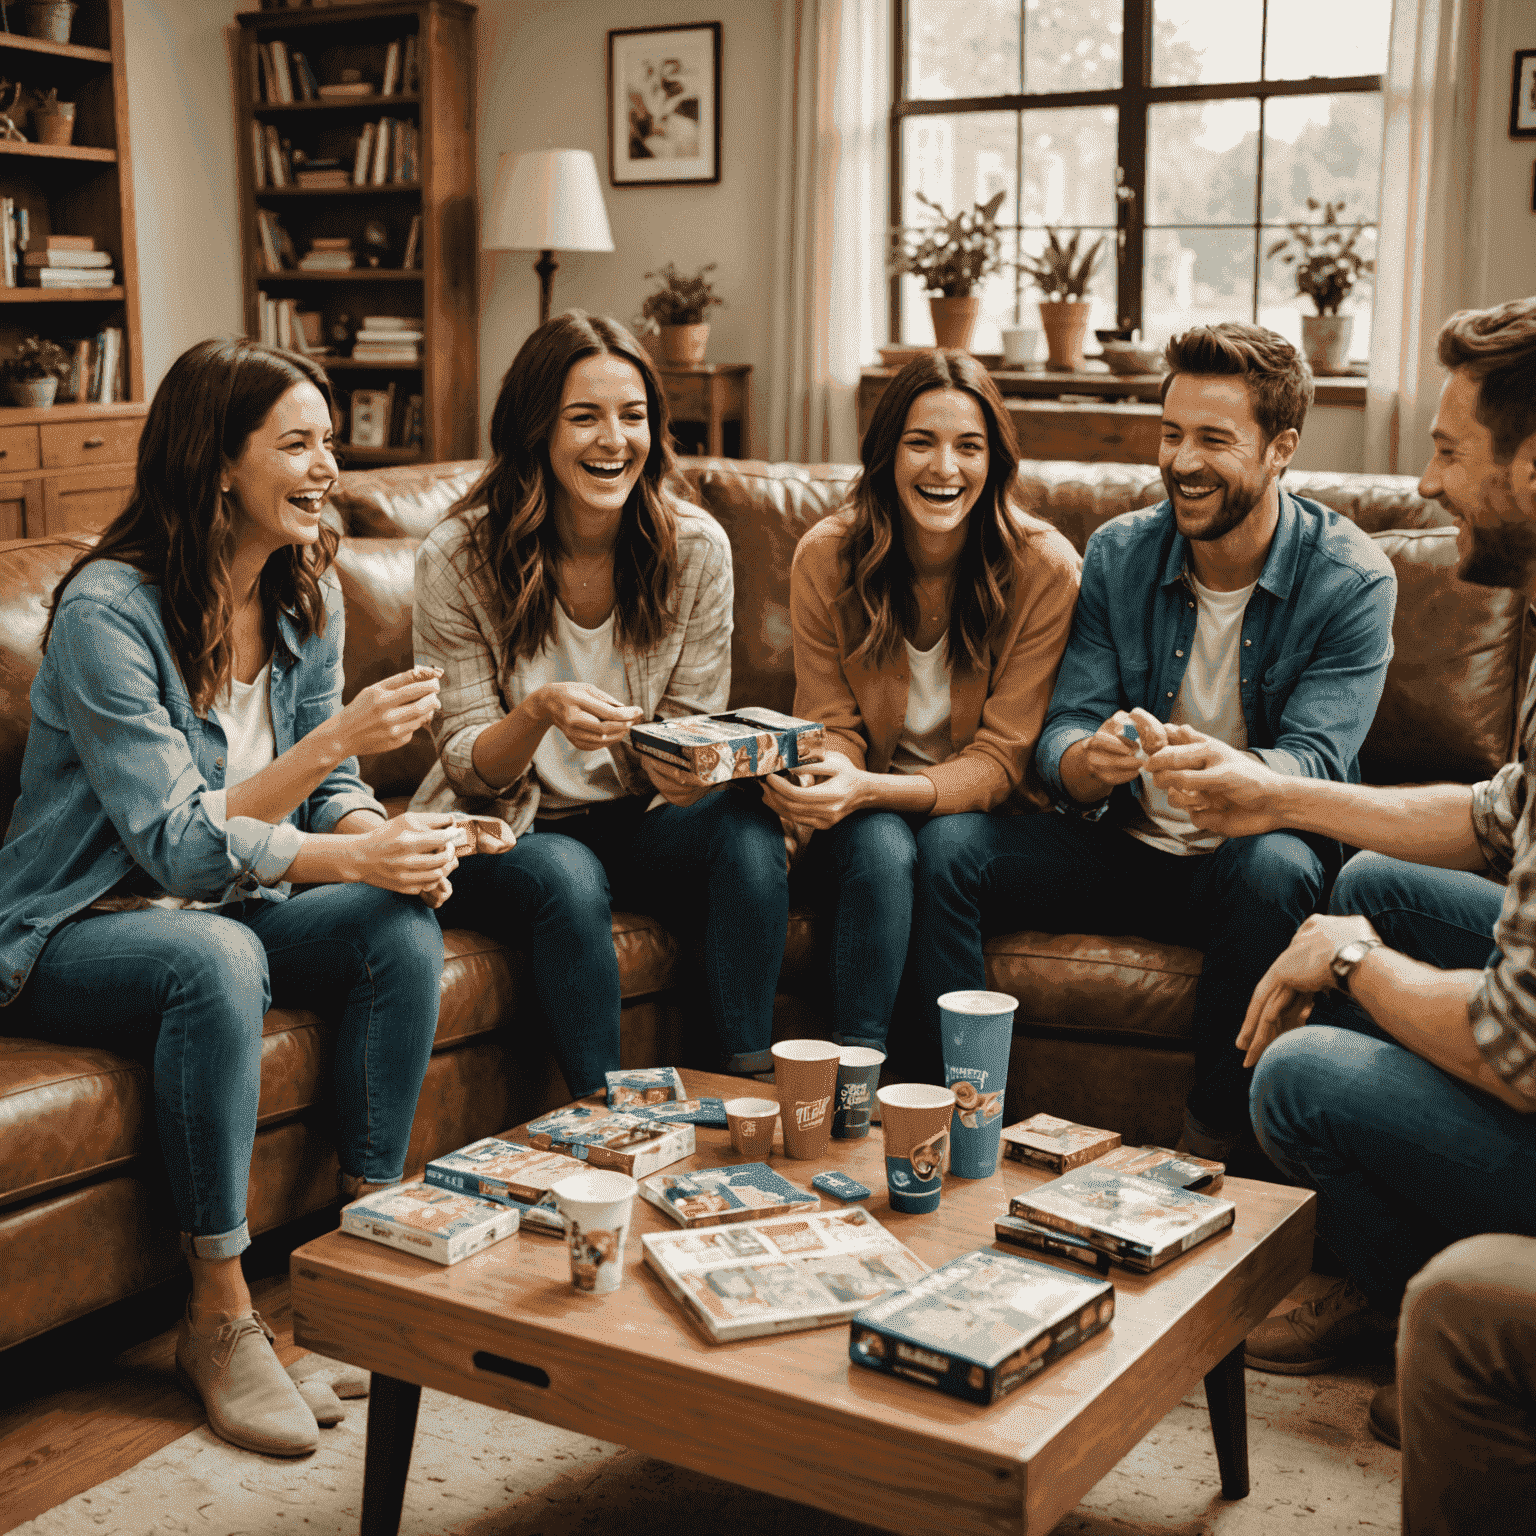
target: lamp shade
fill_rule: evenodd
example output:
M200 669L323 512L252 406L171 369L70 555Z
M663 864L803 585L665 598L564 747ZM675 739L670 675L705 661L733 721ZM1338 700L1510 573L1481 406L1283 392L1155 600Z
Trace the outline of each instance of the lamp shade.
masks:
M613 252L614 248L594 157L586 150L556 149L503 154L499 161L490 208L483 227L482 246L487 249Z

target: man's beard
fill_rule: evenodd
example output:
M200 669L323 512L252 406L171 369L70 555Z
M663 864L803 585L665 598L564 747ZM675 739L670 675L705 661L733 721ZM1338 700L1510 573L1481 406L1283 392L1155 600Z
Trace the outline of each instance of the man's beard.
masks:
M1466 524L1471 542L1468 552L1458 565L1455 576L1463 582L1485 587L1529 591L1536 577L1536 526L1525 522L1482 527Z
M1192 542L1214 542L1239 527L1262 501L1270 483L1269 477L1255 484L1251 479L1235 483L1217 480L1222 504L1213 521L1194 534L1182 531ZM1160 471L1178 522L1179 515L1175 492L1176 479L1171 470Z

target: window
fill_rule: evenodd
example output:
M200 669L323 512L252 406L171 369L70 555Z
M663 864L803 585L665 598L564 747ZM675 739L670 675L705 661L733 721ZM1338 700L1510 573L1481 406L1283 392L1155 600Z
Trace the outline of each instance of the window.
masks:
M1382 132L1381 73L1385 68L1392 0L895 0L896 62L891 135L891 223L924 223L918 190L953 212L1003 190L1004 262L1041 249L1046 227L1086 230L1083 244L1105 240L1090 294L1095 328L1138 328L1156 343L1190 323L1256 319L1299 343L1299 318L1312 307L1295 293L1290 269L1264 254L1291 222L1319 222L1306 200L1345 202L1344 222L1365 219L1367 254L1373 254ZM985 282L976 349L996 350L1002 324L1035 324L1033 288L1009 265ZM921 343L930 336L922 288L908 276L891 282L892 339ZM1352 352L1358 360L1369 353L1370 288L1364 281L1345 309L1356 316Z

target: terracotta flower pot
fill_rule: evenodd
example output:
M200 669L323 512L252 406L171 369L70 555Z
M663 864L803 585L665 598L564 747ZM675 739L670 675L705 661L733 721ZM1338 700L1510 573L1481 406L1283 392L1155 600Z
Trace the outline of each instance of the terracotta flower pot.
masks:
M1091 307L1088 300L1040 301L1041 324L1047 340L1049 369L1059 371L1081 371L1083 367L1083 350Z
M1352 315L1332 315L1310 316L1304 315L1301 322L1303 351L1315 375L1346 374L1349 370L1349 353L1354 321Z
M75 119L75 103L58 103L54 111L47 113L33 109L33 125L39 143L64 147L71 143Z
M940 348L965 350L969 347L976 322L981 312L981 298L978 294L960 297L931 296L929 301L936 346Z
M661 325L660 330L660 343L662 355L666 362L676 365L696 365L704 362L710 327L708 321L689 325Z
M45 408L53 405L60 380L56 376L50 375L39 379L7 379L3 382L4 394L12 405L24 407Z

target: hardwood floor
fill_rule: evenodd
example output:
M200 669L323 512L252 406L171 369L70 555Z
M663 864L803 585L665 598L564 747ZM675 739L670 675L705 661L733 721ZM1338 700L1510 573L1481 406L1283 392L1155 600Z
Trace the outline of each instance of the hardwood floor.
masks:
M10 1530L83 1491L124 1472L204 1422L201 1406L181 1385L173 1369L176 1328L185 1300L185 1281L165 1285L0 1354L0 1533ZM275 1333L278 1356L285 1366L307 1353L293 1345L286 1256L294 1247L334 1225L334 1215L259 1239L248 1252L246 1265L256 1309Z

